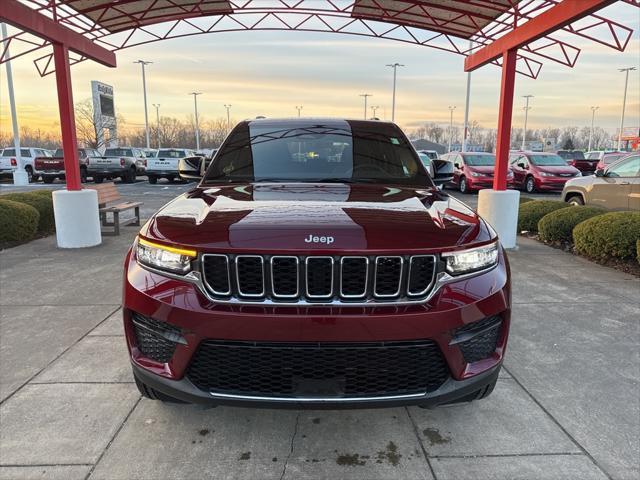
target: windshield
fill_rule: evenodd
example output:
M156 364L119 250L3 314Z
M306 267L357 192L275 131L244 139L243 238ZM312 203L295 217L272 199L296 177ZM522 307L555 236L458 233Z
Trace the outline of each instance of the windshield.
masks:
M157 156L163 158L183 158L187 156L184 150L166 149L168 150L161 150L159 151Z
M59 148L57 149L56 150L54 154L54 157L63 157L63 150L61 148Z
M585 158L584 153L581 151L558 151L557 154L559 156L563 159L568 160L584 160Z
M427 154L423 153L418 153L419 157L423 164L424 165L428 167L429 165L430 167L431 159Z
M540 166L568 166L565 160L559 156L555 154L549 155L530 155L529 160L534 164Z
M15 151L16 152L15 148L7 148L9 149L4 149L3 154L3 156L7 156L7 157L16 155ZM20 151L21 157L31 157L31 153L29 149L22 149L21 147Z
M105 150L105 152L104 156L113 156L128 157L132 157L133 155L132 150L130 149L116 148L109 148Z
M495 166L495 156L492 154L465 154L464 157L465 163L470 166Z
M322 123L296 122L266 122L244 123L235 128L217 154L205 177L204 182L254 182L265 181L288 182L336 182L353 183L406 184L424 187L431 185L429 178L408 141L401 131L393 125L384 123L356 121L334 121Z

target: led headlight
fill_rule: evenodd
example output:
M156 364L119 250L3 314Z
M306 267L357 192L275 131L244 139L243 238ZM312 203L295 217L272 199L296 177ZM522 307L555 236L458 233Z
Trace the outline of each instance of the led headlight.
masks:
M470 273L488 268L496 264L498 256L498 242L480 247L454 252L443 253L442 256L446 263L446 271L452 275L458 275Z
M482 176L481 173L475 172L470 172L470 175L474 177L478 177Z
M185 274L189 272L191 268L191 262L197 255L197 251L158 244L139 237L136 248L136 256L139 263L156 268L169 271L174 273Z
M545 172L540 172L541 176L548 177L552 177L557 176L553 173Z

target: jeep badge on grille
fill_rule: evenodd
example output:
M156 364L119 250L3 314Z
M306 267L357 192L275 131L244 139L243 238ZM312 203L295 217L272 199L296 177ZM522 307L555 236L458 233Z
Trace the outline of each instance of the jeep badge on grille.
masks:
M330 245L330 244L334 243L334 237L330 236L316 236L309 234L309 236L304 239L305 243L317 243Z

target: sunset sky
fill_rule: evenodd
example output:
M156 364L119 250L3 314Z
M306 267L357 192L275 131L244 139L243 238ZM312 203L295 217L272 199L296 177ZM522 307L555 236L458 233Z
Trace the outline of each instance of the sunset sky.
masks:
M370 93L369 105L379 105L378 117L390 119L392 72L385 64L398 62L407 66L398 70L396 122L408 130L427 121L449 123L448 105L456 105L454 122L462 124L466 76L463 72L463 57L433 49L386 40L320 33L284 32L239 32L203 35L166 41L117 52L118 68L110 69L88 61L72 67L74 100L78 102L90 97L90 80L98 80L114 86L116 111L124 117L126 129L144 125L140 66L132 63L139 58L153 62L146 68L150 119L156 119L152 103L161 103L160 114L184 119L193 112L193 100L187 93L195 90L204 92L198 99L201 118L210 119L225 116L224 104L232 104L232 118L238 120L258 115L275 116L295 116L295 105L303 105L303 115L363 117L362 93ZM640 65L640 9L618 3L604 10L605 15L635 29L634 37L623 54L582 38L572 37L571 42L583 49L577 65L573 70L546 60L538 80L517 76L513 126L521 126L523 119L523 94L533 94L529 119L530 128L590 124L592 104L599 106L595 123L613 132L619 126L624 79L618 68ZM15 90L20 125L47 130L57 129L58 113L54 76L40 78L28 55L13 62ZM470 118L487 127L496 127L500 69L488 65L473 74ZM640 125L640 73L636 70L629 77L626 126ZM0 127L5 134L11 128L4 66L0 73Z

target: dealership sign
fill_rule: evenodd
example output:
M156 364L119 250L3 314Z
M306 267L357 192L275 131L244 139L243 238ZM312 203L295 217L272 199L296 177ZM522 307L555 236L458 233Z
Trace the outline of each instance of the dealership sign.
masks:
M98 148L100 148L117 145L117 127L114 103L114 95L112 86L96 81L91 82L93 109L93 114L97 137Z

